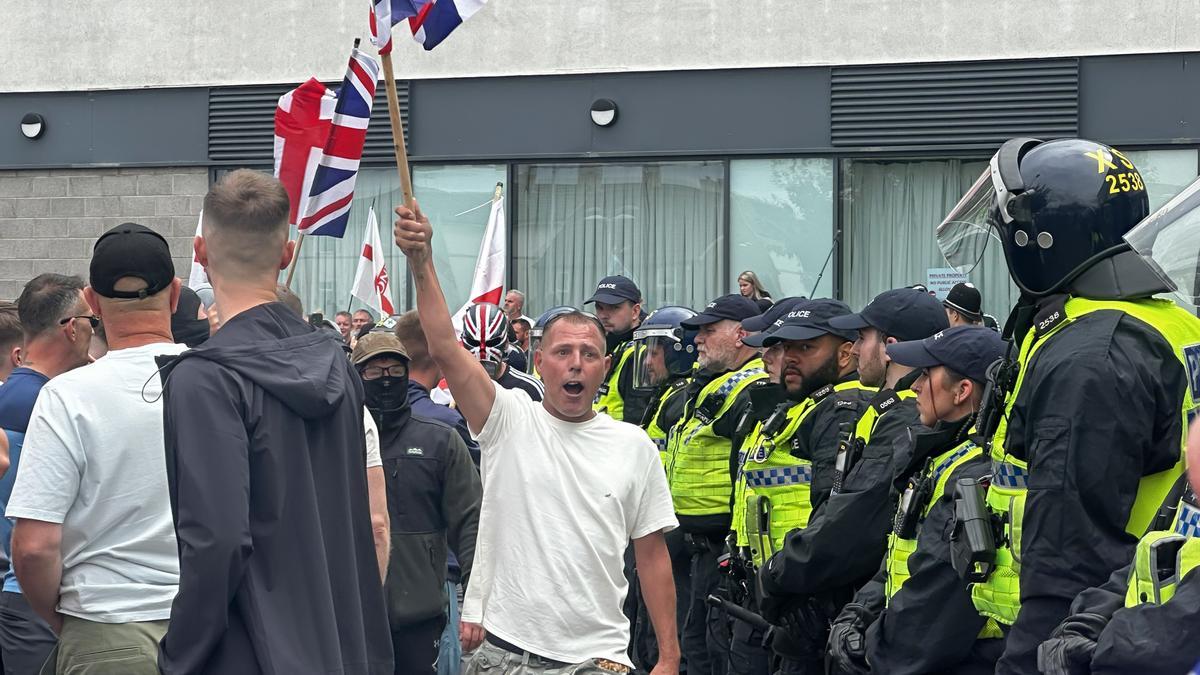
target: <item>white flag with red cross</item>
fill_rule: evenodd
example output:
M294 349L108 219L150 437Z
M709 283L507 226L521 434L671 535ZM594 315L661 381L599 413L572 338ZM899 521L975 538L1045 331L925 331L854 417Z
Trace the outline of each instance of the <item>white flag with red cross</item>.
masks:
M379 235L376 215L373 206L369 209L367 224L361 256L359 260L351 295L360 300L375 311L376 315L385 318L396 313L390 297L390 281L384 260L384 250Z

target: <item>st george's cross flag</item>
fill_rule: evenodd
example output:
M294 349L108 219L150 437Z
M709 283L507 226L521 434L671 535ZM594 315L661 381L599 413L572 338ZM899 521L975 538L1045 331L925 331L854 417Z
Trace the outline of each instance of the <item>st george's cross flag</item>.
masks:
M373 310L378 317L385 318L395 313L390 291L390 281L384 260L385 250L380 240L376 216L373 206L369 210L363 245L351 293L352 298L357 298Z
M458 331L461 332L462 318L466 311L475 303L488 303L500 305L505 284L505 280L507 253L506 240L507 231L503 198L496 198L493 202L475 268L472 283L467 302L453 315L452 321Z
M378 76L378 63L368 55L354 48L343 84L335 93L313 78L280 98L275 117L275 174L287 190L291 204L289 223L306 235L342 237L345 232Z

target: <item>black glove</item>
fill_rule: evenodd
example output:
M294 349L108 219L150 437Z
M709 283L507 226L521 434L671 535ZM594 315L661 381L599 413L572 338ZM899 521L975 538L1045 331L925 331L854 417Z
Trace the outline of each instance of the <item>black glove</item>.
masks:
M1108 618L1097 614L1081 613L1069 617L1056 628L1049 639L1038 647L1038 666L1040 671L1046 675L1087 675L1091 673L1091 660L1101 633L1108 622Z
M766 589L764 581L765 577L769 572L769 562L758 569L754 581L754 591L756 603L760 613L771 625L780 625L781 616L785 609L789 599L787 596L778 596L770 594Z
M869 673L870 669L865 656L865 630L874 620L874 615L861 605L852 603L847 605L838 616L831 627L826 650L826 670L827 674L858 675Z

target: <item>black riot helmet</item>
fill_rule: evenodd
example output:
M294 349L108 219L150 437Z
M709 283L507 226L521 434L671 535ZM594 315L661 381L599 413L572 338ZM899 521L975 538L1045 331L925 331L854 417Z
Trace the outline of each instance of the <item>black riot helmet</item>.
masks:
M962 272L968 272L980 261L988 241L995 238L1002 246L1012 279L1024 293L1037 297L1065 291L1068 283L1096 262L1129 249L1122 236L1149 214L1149 202L1143 179L1131 160L1110 146L1082 139L1043 141L1021 137L1007 141L993 157L988 167L937 229L938 242L949 263Z

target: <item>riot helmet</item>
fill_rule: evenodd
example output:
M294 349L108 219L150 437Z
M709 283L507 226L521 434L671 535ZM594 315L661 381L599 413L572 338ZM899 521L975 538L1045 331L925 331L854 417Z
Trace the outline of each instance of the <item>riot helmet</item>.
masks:
M1149 213L1148 198L1142 176L1128 157L1112 147L1082 139L1041 140L1017 137L1005 142L973 185L937 228L937 241L948 262L960 272L969 273L981 259L991 239L1001 244L1013 282L1027 295L1038 297L1068 290L1067 285L1096 262L1129 249L1122 237Z
M633 359L633 386L636 390L654 391L671 379L691 374L697 355L694 341L698 330L684 328L681 324L697 316L693 310L680 306L665 306L651 313L633 333L634 352Z
M476 303L467 309L463 317L460 339L464 347L478 359L491 378L495 379L501 374L501 365L507 356L509 344L509 324L508 319L499 306L489 303Z
M527 372L531 374L535 374L535 368L533 356L539 348L545 328L552 318L561 314L577 311L573 306L556 306L542 313L535 321L529 332L529 357L527 361Z

